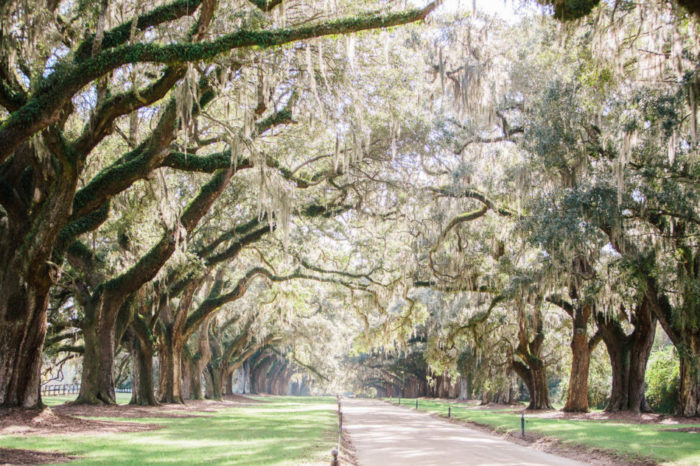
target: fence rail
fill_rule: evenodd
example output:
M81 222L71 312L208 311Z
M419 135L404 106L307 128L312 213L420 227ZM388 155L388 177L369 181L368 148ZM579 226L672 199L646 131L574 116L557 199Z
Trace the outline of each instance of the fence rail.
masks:
M41 396L54 396L69 395L78 394L80 391L80 384L56 384L52 385L45 385L41 387ZM118 388L114 390L117 393L131 393L131 388L126 388L122 389Z
M75 394L79 393L80 389L80 384L63 384L61 385L45 385L41 387L41 396L55 396Z

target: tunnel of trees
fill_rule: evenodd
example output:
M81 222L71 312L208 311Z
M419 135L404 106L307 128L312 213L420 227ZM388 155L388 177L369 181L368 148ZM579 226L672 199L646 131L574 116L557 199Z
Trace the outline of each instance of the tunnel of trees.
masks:
M700 86L700 11L696 2L680 0L531 0L509 19L472 6L326 0L0 0L0 357L0 406L42 408L41 386L54 383L79 383L78 404L115 404L117 387L131 387L131 404L152 405L244 393L304 394L352 391L379 396L478 398L485 403L527 401L529 409L633 411L664 410L687 416L700 416L700 155L698 137Z

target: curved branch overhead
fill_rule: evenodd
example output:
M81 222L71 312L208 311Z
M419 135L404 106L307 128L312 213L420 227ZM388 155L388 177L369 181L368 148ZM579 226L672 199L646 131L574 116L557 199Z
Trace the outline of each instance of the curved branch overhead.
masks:
M431 3L427 7L398 13L360 16L290 29L249 31L245 30L225 35L213 41L194 44L181 44L161 45L145 43L126 45L104 50L99 55L71 64L64 64L44 79L38 90L29 97L27 103L12 113L0 126L0 163L10 156L20 144L37 132L56 122L60 115L59 110L81 89L89 83L124 65L142 63L157 63L173 65L212 59L226 52L241 48L256 46L264 48L277 46L306 39L394 26L422 20L435 9L436 3Z

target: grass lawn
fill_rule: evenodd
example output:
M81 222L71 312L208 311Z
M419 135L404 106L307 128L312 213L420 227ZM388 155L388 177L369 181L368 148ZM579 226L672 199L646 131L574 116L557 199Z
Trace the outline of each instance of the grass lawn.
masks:
M337 420L335 399L331 397L265 397L260 404L241 405L212 412L191 412L187 414L205 416L188 418L108 419L129 422L139 422L163 425L163 429L133 433L120 433L89 435L15 436L0 436L0 447L54 451L80 457L74 464L86 465L95 464L233 464L240 465L329 464L330 452L337 440ZM46 397L45 404L57 404L65 400L58 397ZM128 396L119 395L118 402L128 401Z
M670 464L691 464L700 465L700 433L694 433L669 431L675 428L700 427L700 424L667 425L655 424L635 424L618 421L602 421L547 419L540 419L526 415L526 431L534 432L558 439L566 444L577 444L600 449L611 450L623 455L634 455L638 457L649 457L659 462ZM427 400L420 399L418 405L420 410L447 416L448 406L452 406L452 417L492 427L502 432L520 432L520 415L506 410L489 410L472 408L443 401ZM401 399L401 404L415 409L415 399ZM391 401L396 404L396 398Z

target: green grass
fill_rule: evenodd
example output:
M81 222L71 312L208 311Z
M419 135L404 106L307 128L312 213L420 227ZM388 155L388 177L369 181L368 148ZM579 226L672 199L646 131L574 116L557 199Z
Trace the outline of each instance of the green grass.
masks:
M165 426L160 430L132 433L85 435L19 436L0 436L0 447L63 452L80 458L72 464L86 465L103 464L233 464L240 465L329 464L331 451L337 440L337 418L334 398L304 397L265 397L260 404L243 405L208 413L190 412L205 417L189 418L110 419L119 421L151 423ZM45 402L55 404L60 401L59 397L46 398Z
M691 464L700 465L700 434L694 433L669 431L669 429L689 427L700 427L700 424L667 425L653 424L635 424L618 421L602 421L547 419L540 419L526 415L526 431L545 435L560 440L565 444L578 445L612 451L624 456L635 457L645 457L667 464ZM518 433L520 429L520 415L508 409L500 410L477 409L463 404L455 404L444 401L419 399L419 410L447 416L448 406L452 406L452 417L492 427L501 432L511 432ZM415 399L401 399L401 404L415 409ZM391 401L396 404L396 398Z

